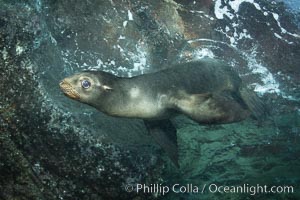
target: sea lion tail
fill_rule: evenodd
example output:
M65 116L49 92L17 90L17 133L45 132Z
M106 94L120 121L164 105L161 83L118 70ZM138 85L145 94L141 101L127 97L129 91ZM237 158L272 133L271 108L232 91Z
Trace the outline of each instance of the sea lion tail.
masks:
M254 91L251 91L244 86L240 88L240 94L243 100L249 109L252 113L253 117L258 120L262 120L266 118L267 116L267 111L266 106L260 98L259 100L259 98Z

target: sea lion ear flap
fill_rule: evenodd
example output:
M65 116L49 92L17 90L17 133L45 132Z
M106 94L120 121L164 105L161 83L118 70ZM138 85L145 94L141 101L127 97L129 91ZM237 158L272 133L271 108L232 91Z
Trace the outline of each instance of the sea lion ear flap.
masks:
M105 85L100 86L106 91L113 90L113 88L110 88L112 87Z

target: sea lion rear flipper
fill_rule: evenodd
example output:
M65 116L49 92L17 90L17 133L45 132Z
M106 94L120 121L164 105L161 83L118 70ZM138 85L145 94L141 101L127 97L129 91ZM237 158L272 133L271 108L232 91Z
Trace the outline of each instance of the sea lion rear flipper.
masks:
M213 124L222 123L229 123L239 121L249 116L249 112L240 104L235 100L231 94L226 92L220 93L215 93L193 94L189 95L177 101L177 110L188 116L188 117L201 124L208 124L215 123Z
M144 123L147 129L156 142L161 146L168 156L170 158L177 168L179 168L178 157L177 137L176 133L176 129L172 123L169 119L165 119L167 120L157 120L153 121L148 120L144 120Z
M268 114L268 110L267 110L266 106L253 91L249 91L244 85L243 87L241 87L239 91L241 96L241 97L249 109L252 113L253 116L258 120L262 120L266 118Z

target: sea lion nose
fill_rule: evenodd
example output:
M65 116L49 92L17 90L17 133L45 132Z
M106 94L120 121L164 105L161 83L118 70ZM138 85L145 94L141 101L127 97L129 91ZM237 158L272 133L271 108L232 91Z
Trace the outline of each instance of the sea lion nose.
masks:
M64 94L69 97L73 99L79 100L80 99L80 95L66 79L63 79L59 84L60 87Z
M66 80L62 80L61 82L60 80L59 86L62 87L65 81Z
M67 79L62 79L64 80L60 81L59 85L60 89L64 90L62 91L65 92L70 88L70 84L65 80Z
M67 84L68 86L68 81L67 83L66 79L62 79L64 80L61 80L59 84L60 88L65 88L66 86Z

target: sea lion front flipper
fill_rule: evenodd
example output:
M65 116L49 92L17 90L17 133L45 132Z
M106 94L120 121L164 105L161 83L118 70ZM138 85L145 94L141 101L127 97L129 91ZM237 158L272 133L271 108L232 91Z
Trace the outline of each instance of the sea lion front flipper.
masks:
M144 120L144 123L147 129L156 142L160 145L165 152L175 165L178 169L179 168L178 157L178 151L176 129L172 123L169 119L165 119L167 120L153 120L155 121L149 120Z

